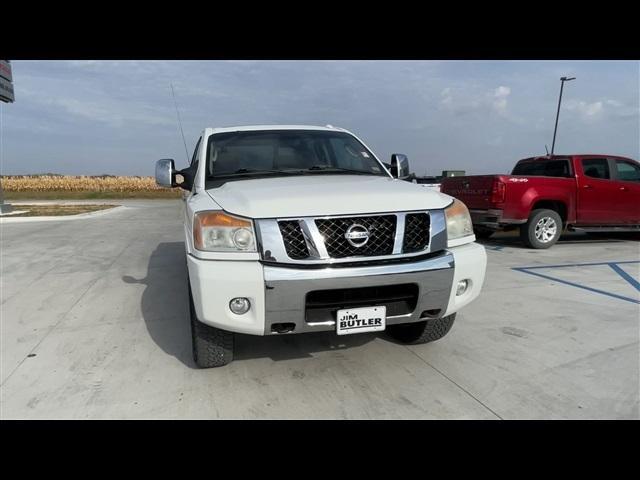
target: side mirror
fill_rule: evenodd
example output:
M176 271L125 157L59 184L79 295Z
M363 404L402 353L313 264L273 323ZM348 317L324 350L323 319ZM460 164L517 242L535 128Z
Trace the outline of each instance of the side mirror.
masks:
M409 165L407 156L403 154L392 154L391 159L391 173L394 178L403 179L407 178L409 175Z
M174 182L175 168L174 159L161 159L156 162L155 172L155 176L156 182L159 186L168 187L172 187L176 186Z

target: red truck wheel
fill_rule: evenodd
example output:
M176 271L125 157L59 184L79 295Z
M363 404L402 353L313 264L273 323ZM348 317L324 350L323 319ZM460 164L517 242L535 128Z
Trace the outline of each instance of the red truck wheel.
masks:
M527 222L521 226L520 233L521 240L530 248L541 249L545 249L550 247L558 241L563 230L563 223L561 217L556 211L547 209L537 209L532 212Z

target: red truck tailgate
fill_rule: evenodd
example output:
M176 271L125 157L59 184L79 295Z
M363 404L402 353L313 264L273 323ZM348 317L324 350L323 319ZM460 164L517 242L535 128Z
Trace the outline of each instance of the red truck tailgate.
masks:
M494 185L494 181L499 179L501 175L481 175L477 176L472 176L450 177L443 179L441 186L441 192L452 196L462 201L470 209L487 209L491 208L495 205L492 201L492 197Z

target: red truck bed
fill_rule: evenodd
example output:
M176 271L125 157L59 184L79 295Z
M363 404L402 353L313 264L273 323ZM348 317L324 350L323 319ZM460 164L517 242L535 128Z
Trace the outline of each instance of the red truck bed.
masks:
M444 180L440 190L463 201L469 209L474 223L485 223L492 224L496 227L500 224L520 224L526 222L532 207L531 203L534 199L543 197L548 201L561 202L564 206L565 218L573 220L575 216L575 206L576 182L575 178L542 177L513 176L509 175L484 175L480 176L452 177Z
M558 214L559 231L566 227L588 230L640 230L640 164L634 160L618 156L590 154L546 157L534 157L521 160L516 164L511 175L483 175L445 178L441 184L441 191L463 201L469 209L474 226L479 236L483 233L520 226L521 230L528 227L533 215L543 209Z

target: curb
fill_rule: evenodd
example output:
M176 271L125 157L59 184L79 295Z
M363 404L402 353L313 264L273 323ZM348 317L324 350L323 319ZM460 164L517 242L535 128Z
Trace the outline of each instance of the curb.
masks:
M93 212L89 212L81 214L62 216L45 216L23 217L0 217L0 224L19 223L46 222L44 221L66 221L86 219L110 214L116 211L120 211L124 209L131 208L121 205L119 205L112 208Z

